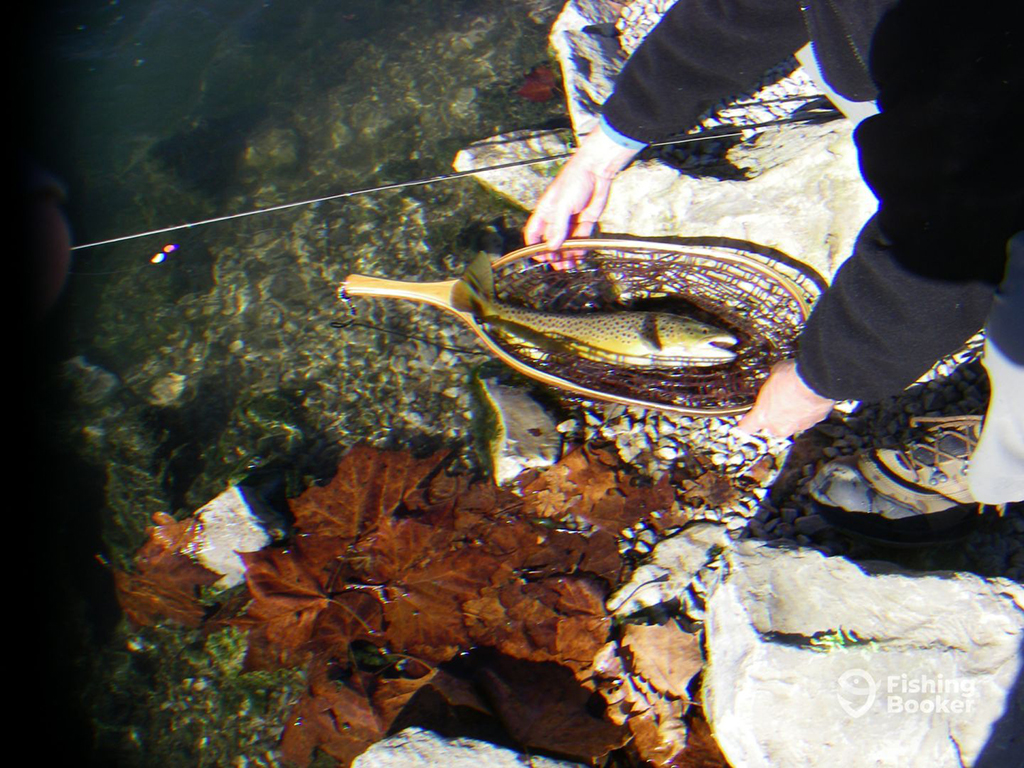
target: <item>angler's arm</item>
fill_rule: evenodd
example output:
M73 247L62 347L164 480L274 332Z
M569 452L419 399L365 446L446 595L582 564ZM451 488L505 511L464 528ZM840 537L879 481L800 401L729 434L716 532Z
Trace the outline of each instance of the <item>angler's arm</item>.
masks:
M611 181L649 141L684 131L694 124L704 110L723 99L741 93L753 86L766 71L806 43L806 33L797 4L791 0L687 0L675 4L640 46L622 71L614 92L605 105L600 128L590 132L539 201L523 233L527 244L545 242L555 249L569 236L588 237L607 204Z
M902 391L930 368L935 361L955 351L983 325L993 299L992 285L979 281L952 281L925 277L902 266L878 228L876 216L864 226L853 255L840 268L832 285L822 296L802 332L796 361L787 361L776 368L759 393L755 407L738 423L740 428L751 432L764 429L779 437L787 437L827 417L835 400L875 401Z
M586 237L590 235L606 205L611 183L617 173L631 161L644 145L639 143L625 144L613 137L608 131L598 128L585 137L576 151L540 198L524 230L526 244L545 242L553 249L558 248L567 237Z
M873 401L900 392L927 371L936 361L956 350L983 326L992 301L993 286L980 281L952 281L918 275L901 264L884 235L878 230L877 217L869 221L860 234L853 256L842 265L832 284L818 302L801 335L797 366L803 380L815 391L831 398Z
M754 87L767 70L784 60L807 43L808 35L797 1L793 0L681 0L670 9L630 58L617 80L614 93L604 104L603 113L607 123L619 133L641 142L652 142L692 127L703 112L726 98L737 96Z

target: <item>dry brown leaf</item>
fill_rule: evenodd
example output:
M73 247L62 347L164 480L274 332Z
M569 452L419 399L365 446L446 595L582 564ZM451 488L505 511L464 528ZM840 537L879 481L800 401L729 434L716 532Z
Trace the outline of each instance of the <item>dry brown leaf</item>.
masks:
M596 654L593 666L595 686L609 705L609 716L613 721L626 723L634 738L633 744L641 758L657 768L685 768L704 764L692 762L691 754L702 760L702 748L689 748L689 721L685 716L690 706L687 689L692 679L701 670L702 662L699 645L695 636L680 629L673 623L662 626L626 625L620 642L607 644Z
M711 731L709 724L701 717L691 717L687 723L688 731L686 748L681 756L682 762L678 764L683 768L730 768L729 764L720 749Z
M701 505L716 509L722 509L735 502L740 494L734 479L713 470L707 470L693 480L686 480L681 483L683 491L683 502L692 505Z
M594 580L586 577L558 576L527 584L512 581L498 589L490 588L479 598L466 602L462 608L471 640L477 645L493 647L513 658L536 661L556 661L578 672L588 668L610 631L610 620L604 607L605 589Z
M255 552L241 554L246 567L246 582L253 599L246 614L248 618L257 622L270 642L283 648L302 649L310 639L318 616L329 604L329 598L318 581L290 551L268 548Z
M677 715L658 711L652 708L639 714L635 714L628 719L627 724L634 738L634 744L641 757L655 768L681 768L689 763L682 762L688 738L688 729L686 723Z
M438 675L425 665L443 663L476 645L487 645L523 660L551 662L559 672L547 682L532 673L525 680L508 681L505 666L490 670L489 686L506 688L522 701L544 700L548 717L531 718L530 709L502 714L533 747L564 750L589 760L622 743L628 733L588 713L589 666L611 630L603 599L623 568L614 535L603 530L587 534L553 530L536 524L524 500L495 486L436 473L441 454L425 459L360 447L343 457L336 477L326 486L309 490L293 502L297 532L285 548L270 548L243 555L249 599L246 615L225 621L250 629L247 668L263 669L309 663L309 687L285 731L281 753L302 765L317 748L345 763L386 732L396 717L415 701L443 703L472 717L490 718L493 713L467 677L446 686L440 677L429 696L414 695ZM202 621L204 607L194 600L195 587L182 587L182 579L217 579L175 551L190 535L188 527L167 517L140 554L143 565L172 575L167 584L149 580L148 571L119 577L129 607L145 616L157 604L165 615L194 624ZM615 508L605 516L615 519L651 489L635 489L610 455L583 451L552 476L556 491L569 494L578 505ZM365 670L367 655L351 650L354 641L365 641L406 658L398 677L375 677ZM586 684L561 680L576 672Z
M536 663L499 656L477 669L477 677L494 709L510 734L521 744L578 758L590 759L602 756L626 743L629 737L624 729L593 713L590 704L592 693L576 680L571 670L554 663Z
M344 658L350 644L358 640L364 640L381 645L385 642L383 634L384 618L384 608L377 594L361 589L349 589L342 593L332 597L329 604L319 616L309 642L309 649Z
M632 671L645 679L658 691L684 699L688 698L687 689L693 677L702 670L703 660L700 645L696 635L684 631L671 622L661 626L628 625L625 629L621 642L622 647L629 652Z
M115 588L120 606L130 621L139 626L152 626L166 620L190 627L198 627L206 613L192 586L181 587L160 577L155 578L116 570L114 574ZM215 575L214 581L220 577Z
M356 672L349 675L347 680L334 679L332 665L325 661L315 661L309 670L307 691L297 704L284 730L280 750L283 758L289 763L299 766L307 766L311 760L314 749L320 749L345 766L372 744L384 737L388 724L383 720L369 697L376 681L370 674Z

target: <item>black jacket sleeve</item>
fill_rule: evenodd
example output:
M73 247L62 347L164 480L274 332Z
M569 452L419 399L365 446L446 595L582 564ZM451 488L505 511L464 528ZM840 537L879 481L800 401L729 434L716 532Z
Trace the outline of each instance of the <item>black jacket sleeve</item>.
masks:
M994 289L1005 271L1007 240L1024 226L1024 153L1019 149L1024 102L1024 38L1008 4L986 3L965 14L959 5L946 6L925 0L904 0L880 20L871 44L871 73L878 86L880 113L862 122L855 134L862 174L880 201L878 213L863 230L853 253L817 305L800 340L798 368L805 382L818 393L834 399L871 400L898 392L927 370L934 361L954 351L985 323Z
M870 400L898 392L981 328L1005 262L1005 240L1024 226L1024 154L1018 149L1024 95L1021 91L1023 33L1012 17L1014 3L987 3L971 7L912 0L679 0L629 60L603 110L606 121L622 134L647 143L688 129L709 106L754 87L765 71L803 46L810 36L827 80L842 94L857 101L877 96L883 113L862 123L856 134L862 173L880 201L879 213L864 229L853 254L817 305L801 338L798 366L805 381L818 393L832 398Z
M725 98L742 94L755 86L767 70L785 59L806 44L808 35L797 0L680 0L670 9L629 60L617 79L614 94L604 103L603 114L609 124L620 133L639 141L652 142L691 128L703 112Z
M837 400L849 399L871 401L900 392L927 371L937 360L955 351L982 327L992 302L992 286L982 281L952 281L923 276L903 267L886 237L879 230L876 216L862 229L854 253L839 269L831 287L819 299L800 337L797 367L802 380L820 395Z
M878 85L880 113L864 121L855 132L862 174L880 201L878 226L893 243L903 266L922 274L956 280L977 278L996 284L1003 276L1007 240L1024 226L1024 153L1020 139L1024 120L1024 33L1015 12L1020 7L1012 3L983 3L966 14L960 4L944 4L926 0L904 0L882 18L871 41L870 72Z

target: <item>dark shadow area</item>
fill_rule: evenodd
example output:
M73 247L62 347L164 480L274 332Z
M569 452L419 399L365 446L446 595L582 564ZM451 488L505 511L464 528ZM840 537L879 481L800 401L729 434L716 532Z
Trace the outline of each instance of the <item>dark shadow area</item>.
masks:
M185 187L198 191L217 203L225 199L232 187L231 181L237 176L241 160L250 136L268 114L268 109L260 104L241 109L232 115L207 119L188 129L158 143L152 150L153 156L180 180Z
M105 502L103 468L88 463L69 448L58 443L48 426L62 404L52 398L51 375L54 359L62 348L59 314L29 332L23 362L27 449L17 451L14 476L21 502L13 513L26 523L17 534L20 564L29 566L22 578L31 600L26 617L19 620L20 642L27 646L32 663L24 666L21 697L28 691L29 710L38 713L31 728L59 722L59 738L49 738L44 747L46 758L54 763L87 766L112 766L117 764L97 750L87 692L96 675L100 650L111 641L120 616L102 537Z
M1016 680L1009 690L1007 697L1007 706L1001 718L995 722L989 739L974 764L974 768L1019 768L1024 754L1024 661L1017 673ZM1024 660L1024 639L1018 653L1018 659Z

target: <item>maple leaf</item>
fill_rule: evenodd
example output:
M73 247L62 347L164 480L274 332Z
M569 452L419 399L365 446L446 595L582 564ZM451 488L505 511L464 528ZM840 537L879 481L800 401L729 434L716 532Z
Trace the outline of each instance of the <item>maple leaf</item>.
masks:
M298 546L287 549L268 548L257 552L241 554L246 565L246 581L252 599L245 617L238 624L250 626L250 655L247 659L249 668L273 668L279 666L292 666L305 660L309 652L324 650L344 658L349 644L356 640L382 641L383 609L379 596L371 590L342 586L337 595L330 590L334 572L328 568L310 568L306 558L312 556L314 564L334 560L324 556L325 537L314 537L313 546Z
M193 628L201 624L208 610L198 599L198 588L213 585L221 576L207 569L182 552L194 539L197 529L196 521L191 518L179 522L166 513L156 513L154 517L155 526L150 528L147 541L136 554L133 573L115 570L115 588L119 602L127 617L134 623L141 626L152 626L166 619Z
M592 692L579 683L570 669L552 662L536 663L496 655L477 669L477 678L494 710L508 731L522 745L588 760L602 756L626 743L630 737L626 730L593 713Z
M139 626L153 626L165 620L193 628L197 627L201 624L205 614L205 610L197 598L196 592L191 587L181 587L163 580L116 570L114 576L116 593L120 606L130 621Z
M309 764L314 749L320 749L345 766L388 732L396 717L419 690L438 675L433 670L417 678L385 678L338 664L325 655L314 659L308 671L306 691L295 707L285 727L280 748L282 756L289 762L301 766Z
M382 738L387 731L387 724L379 715L370 698L371 692L376 682L374 676L356 671L349 675L347 680L333 679L334 665L322 659L313 662L308 673L308 688L289 718L282 736L280 751L285 760L299 766L309 765L314 749L320 749L346 766L369 746Z
M379 645L383 645L384 608L377 594L357 588L347 590L331 598L329 604L319 616L310 638L310 647L315 650L321 650L337 656L344 656L349 645L358 640L366 640Z
M596 653L604 643L610 628L610 620L604 608L605 589L590 578L558 576L527 584L513 582L487 590L479 598L467 601L463 607L466 625L475 644L491 646L514 658L537 661L557 661L577 671L590 667Z
M620 644L630 655L630 665L633 671L649 682L656 690L681 698L687 698L687 689L692 678L702 670L703 660L699 642L695 634L683 631L673 621L663 625L627 625Z
M594 574L602 578L611 586L618 586L621 582L622 571L624 567L616 536L606 531L597 530L587 537L582 559L579 564L579 570L585 572Z
M347 541L372 528L382 515L394 511L419 484L437 468L448 452L440 451L424 459L415 459L407 452L381 451L365 445L357 445L342 457L336 474L328 484L322 487L314 486L289 503L297 528L306 533L315 533L339 537Z
M384 609L389 644L396 649L434 661L445 661L467 644L469 639L462 620L462 604L477 595L490 584L493 574L502 564L478 546L455 547L451 540L451 531L443 532L409 518L396 521L390 519L383 521L369 546L371 557L370 575L384 584L387 597Z
M554 74L548 66L539 65L532 68L530 72L524 76L524 84L515 92L521 97L533 102L543 102L552 99L556 92L556 83Z
M697 636L682 630L672 622L663 626L626 625L619 643L608 643L595 656L593 667L595 685L610 706L609 714L613 722L626 724L633 736L633 744L641 758L657 768L705 767L704 758L709 754L707 745L694 735L691 727L700 717L685 715L690 706L687 689L692 679L703 667ZM723 765L707 764L707 768L728 768Z
M663 703L659 706L653 706L645 711L632 714L626 722L632 736L635 748L643 760L656 768L681 768L690 764L683 760L689 732L678 703Z
M329 604L329 599L317 580L291 551L269 548L256 552L242 554L246 569L246 582L253 599L247 613L248 617L258 622L269 641L285 648L302 648L310 638L317 618Z
M723 474L712 470L707 470L694 479L682 481L683 497L684 501L692 505L702 505L715 509L721 509L735 502L740 494L734 480Z
M423 666L413 680L409 659L439 666L475 645L488 644L525 659L558 662L561 669L583 675L611 629L604 602L609 586L617 582L622 566L614 536L606 532L572 533L538 526L523 514L524 500L491 484L436 473L424 483L441 459L417 461L362 449L342 460L338 477L324 488L307 491L295 505L300 531L287 546L244 555L251 603L240 624L250 626L249 668L310 661L309 687L285 733L282 749L291 761L303 762L317 748L344 762L386 730L431 679L436 690L421 702L449 700L449 706L489 717L487 706L465 686L445 684L434 667ZM351 650L355 641L366 641L406 660L398 677L373 677L362 671L365 658ZM575 471L575 477L619 483L607 457L587 454ZM581 500L595 489L591 480L577 494ZM405 468L410 474L399 479L396 468Z

